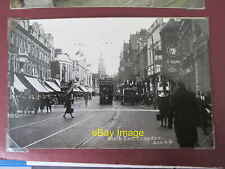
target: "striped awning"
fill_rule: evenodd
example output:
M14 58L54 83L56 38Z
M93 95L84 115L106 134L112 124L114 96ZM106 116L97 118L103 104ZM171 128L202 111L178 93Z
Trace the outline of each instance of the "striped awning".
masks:
M25 77L25 78L32 86L37 92L42 93L48 93L51 92L39 82L38 79L26 76Z
M20 92L25 92L23 91L27 90L27 88L19 79L15 74L14 76L14 84L13 84L15 89L19 91Z
M45 81L46 84L52 89L57 92L60 92L61 90L58 85L53 82L49 81Z

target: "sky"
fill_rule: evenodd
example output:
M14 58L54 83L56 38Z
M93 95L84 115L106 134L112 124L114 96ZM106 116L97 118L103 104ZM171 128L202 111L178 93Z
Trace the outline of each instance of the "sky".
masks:
M156 18L77 18L75 19L50 19L32 20L31 23L36 22L41 24L46 33L51 33L54 38L54 44L55 48L60 48L71 56L71 58L80 59L75 57L75 53L79 50L83 51L84 56L87 60L87 61L91 66L90 68L93 73L96 73L98 69L98 64L100 56L104 59L104 63L107 75L114 75L118 72L119 64L119 58L124 42L128 42L129 38L129 35L135 33L143 28L148 29Z

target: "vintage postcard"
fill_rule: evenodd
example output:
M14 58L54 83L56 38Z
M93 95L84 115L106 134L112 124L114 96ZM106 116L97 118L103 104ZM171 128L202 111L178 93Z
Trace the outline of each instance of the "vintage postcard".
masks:
M209 37L208 18L77 18L75 19L49 19L33 20L9 19L8 41L9 67L8 73L9 77L9 120L8 145L10 149L57 148L67 148L71 149L80 148L154 149L194 148L214 148L213 131L213 116L211 92L208 43Z
M198 8L203 8L205 7L204 0L37 0L11 0L11 7L14 8L37 8L58 7L137 7L158 8L191 8L193 9Z

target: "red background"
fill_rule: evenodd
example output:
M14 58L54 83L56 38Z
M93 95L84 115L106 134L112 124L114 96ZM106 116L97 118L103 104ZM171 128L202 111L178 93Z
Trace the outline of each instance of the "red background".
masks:
M206 4L207 9L203 10L168 9L119 8L72 8L32 9L25 9L9 10L9 0L1 0L0 5L0 88L0 157L8 159L12 159L32 161L85 162L94 163L127 164L152 165L206 166L216 167L225 167L225 74L225 0L208 0ZM83 17L152 17L154 16L167 16L172 17L176 16L195 17L209 17L210 29L210 42L209 46L210 54L211 78L212 82L214 111L215 137L215 149L209 150L177 149L171 150L167 149L159 150L144 149L128 150L106 149L108 150L95 149L91 150L85 149L81 149L69 150L65 149L57 150L34 150L27 152L21 152L13 153L6 152L5 143L6 145L7 119L7 69L8 62L7 41L7 19L10 17L33 18L60 18Z

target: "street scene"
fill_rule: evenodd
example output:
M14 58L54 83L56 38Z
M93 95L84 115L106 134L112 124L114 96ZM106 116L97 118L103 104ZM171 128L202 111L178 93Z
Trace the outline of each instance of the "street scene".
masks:
M208 23L207 18L85 18L73 19L10 20L9 33L9 69L8 73L9 111L8 148L14 150L37 148L112 148L129 149L150 148L154 149L169 148L213 148L213 116L210 80L209 73L208 38L209 40Z
M28 8L59 7L142 7L161 8L203 8L205 7L204 0L37 0L39 1L33 0L11 0L11 4L12 8Z

